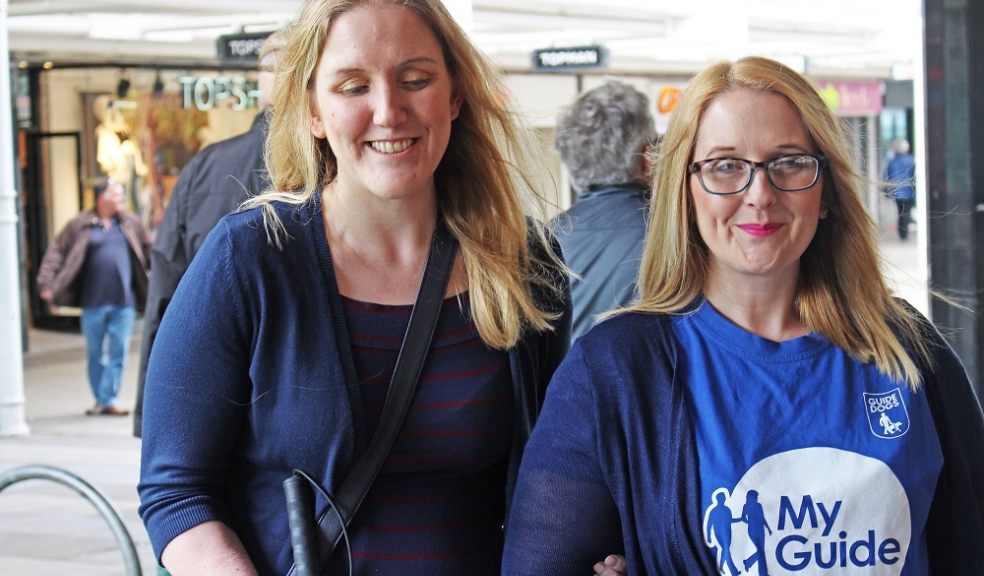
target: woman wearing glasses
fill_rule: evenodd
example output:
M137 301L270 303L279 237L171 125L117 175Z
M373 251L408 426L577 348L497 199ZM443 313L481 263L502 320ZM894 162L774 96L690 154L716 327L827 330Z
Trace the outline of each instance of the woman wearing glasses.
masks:
M582 571L606 550L623 549L629 574L967 574L984 567L984 467L977 453L984 442L981 409L958 359L927 320L890 293L880 273L874 228L861 202L863 187L836 119L806 79L779 63L761 57L710 66L692 81L674 114L657 156L651 217L640 277L638 303L614 315L578 341L553 378L544 409L526 451L507 530L504 574L566 574Z

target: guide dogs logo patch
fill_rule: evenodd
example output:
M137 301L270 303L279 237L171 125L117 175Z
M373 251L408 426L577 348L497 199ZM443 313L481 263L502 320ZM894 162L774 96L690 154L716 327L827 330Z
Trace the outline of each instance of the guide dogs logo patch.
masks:
M909 427L909 419L906 407L900 389L896 388L888 392L880 393L863 393L865 409L871 431L877 437L887 439L897 438L907 434Z

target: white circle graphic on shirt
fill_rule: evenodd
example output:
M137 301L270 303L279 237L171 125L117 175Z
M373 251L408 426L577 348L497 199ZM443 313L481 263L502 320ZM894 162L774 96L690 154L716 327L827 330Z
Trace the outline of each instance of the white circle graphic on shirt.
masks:
M911 539L911 515L907 496L896 476L884 462L852 452L829 448L807 448L773 455L753 465L730 493L725 487L715 491L704 516L704 532L708 545L714 547L721 575L733 575L737 569L743 574L796 575L834 574L841 575L855 574L888 576L901 574ZM717 534L725 541L730 536L729 556L723 555ZM728 515L719 507L722 501L730 512L730 535L726 526Z

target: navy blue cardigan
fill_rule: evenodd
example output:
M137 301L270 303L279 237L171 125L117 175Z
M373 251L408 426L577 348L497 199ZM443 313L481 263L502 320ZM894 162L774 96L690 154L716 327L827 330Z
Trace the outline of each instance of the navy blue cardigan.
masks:
M281 484L293 467L305 470L329 490L335 490L369 439L317 195L303 206L276 205L287 232L281 250L269 243L259 209L227 216L211 233L180 284L162 322L152 351L146 382L139 508L157 556L175 536L207 520L224 521L236 531L261 574L285 573L292 563L286 512ZM527 332L509 354L515 401L514 427L507 495L511 493L521 453L543 401L547 382L569 347L570 297L563 273L545 270L566 296L536 294L539 299L561 315L553 332ZM320 501L317 514L323 513L327 503Z
M596 560L616 550L624 550L630 574L716 574L713 552L703 544L696 442L683 387L676 371L679 349L667 317L633 313L606 320L577 342L554 376L544 410L526 450L506 535L502 574L541 576L587 573ZM933 576L979 574L984 562L984 422L980 406L958 357L926 321L928 336L937 364L923 368L926 390L945 460L926 527Z

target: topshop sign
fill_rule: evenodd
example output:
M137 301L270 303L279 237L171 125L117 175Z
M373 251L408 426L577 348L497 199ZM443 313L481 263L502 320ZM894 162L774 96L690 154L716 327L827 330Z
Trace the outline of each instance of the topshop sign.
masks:
M216 108L227 108L237 111L259 108L260 91L256 82L241 76L231 77L183 76L178 78L178 82L181 88L182 104L184 109L195 109L206 111Z
M259 108L260 92L256 81L240 76L183 76L178 78L183 108L206 111L217 108L226 108L237 111ZM217 40L217 57L222 64L256 64L263 42L273 31L222 35Z
M597 68L604 67L607 63L607 51L601 46L592 45L586 46L535 50L532 55L532 66L535 71L562 71Z

